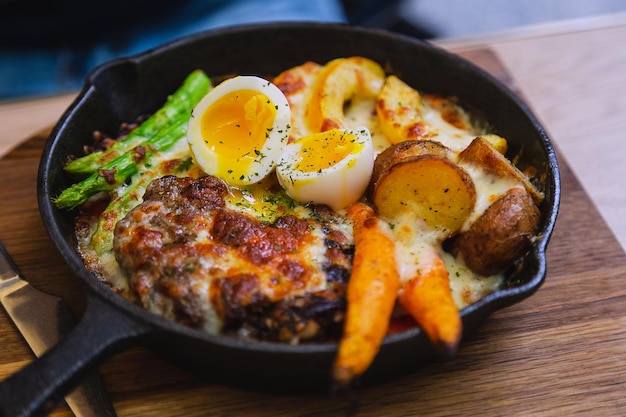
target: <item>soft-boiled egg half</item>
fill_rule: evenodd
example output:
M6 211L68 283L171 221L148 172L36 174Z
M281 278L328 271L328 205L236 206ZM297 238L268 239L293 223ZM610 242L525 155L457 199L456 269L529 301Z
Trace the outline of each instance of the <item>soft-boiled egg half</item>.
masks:
M188 125L187 139L196 163L208 174L216 176L235 186L241 186L256 183L269 174L276 165L288 140L291 114L288 102L283 93L271 82L257 76L238 76L223 81L208 93L194 108Z
M289 196L299 202L325 204L338 211L361 198L366 189L371 178L374 161L374 154L371 136L367 127L353 129L334 129L301 137L286 146L276 170L278 180Z

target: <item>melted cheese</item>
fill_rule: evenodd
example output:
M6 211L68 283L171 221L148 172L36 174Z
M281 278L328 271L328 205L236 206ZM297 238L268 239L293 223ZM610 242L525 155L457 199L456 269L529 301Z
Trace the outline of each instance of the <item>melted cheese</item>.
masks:
M127 273L118 265L112 248L104 253L96 253L91 239L98 227L98 218L92 217L84 217L79 220L87 230L77 234L77 243L78 249L88 269L94 273L111 287L113 291L128 298L133 298L129 290ZM143 165L139 174L133 177L131 183L124 183L110 192L112 201L117 196L125 194L130 187L135 187L134 193L135 199L131 199L125 209L130 210L142 202L142 196L150 181L145 178L155 178L164 174L163 169L169 161L187 161L191 156L188 146L184 140L180 140L165 152L155 152L151 157L149 166ZM172 173L182 176L198 176L198 170L193 166L189 168L183 168ZM92 201L107 197L99 194L90 199Z
M465 266L463 262L455 258L450 254L440 249L440 254L443 259L449 274L452 295L456 304L460 309L468 306L476 302L485 296L495 291L501 287L505 277L501 274L484 277L477 277L475 273Z
M349 104L345 110L346 123L349 128L357 128L363 126L369 130L372 140L375 155L381 152L391 144L389 142L381 132L378 126L375 107L375 101L371 100L354 100Z
M462 130L450 124L443 119L440 111L426 104L424 104L422 115L424 120L429 126L437 131L437 135L433 139L456 152L459 152L466 148L477 135L472 131Z
M471 304L500 287L504 278L502 274L486 277L478 276L457 259L441 248L440 236L435 232L427 232L425 225L416 224L414 217L408 216L394 223L388 232L397 243L396 252L398 270L402 281L410 279L420 270L427 269L435 255L442 257L448 270L453 297L458 307L463 308ZM462 129L447 122L441 112L441 106L437 106L438 100L426 98L423 102L422 117L430 130L437 133L432 139L451 149L456 155L468 146L477 135L487 133L474 126L468 125L468 129ZM512 188L524 186L515 180L497 177L476 166L460 163L459 165L466 170L472 179L476 188L477 198L474 209L462 229L466 230L476 219L480 217L495 200ZM350 103L345 112L347 123L351 126L364 125L369 127L373 133L374 148L376 153L380 153L391 144L381 133L377 127L374 102L362 100ZM469 120L462 110L458 109L459 114L467 120Z
M474 209L461 230L464 231L468 229L474 221L480 217L495 201L509 190L513 188L523 188L523 184L513 179L498 177L489 173L477 166L470 164L459 163L459 166L465 169L473 180L476 190L477 197Z
M461 309L470 305L500 287L504 278L502 273L487 277L479 277L467 267L462 262L443 250L440 243L441 237L436 231L428 231L425 225L420 225L410 214L398 218L396 222L388 230L390 235L396 243L396 262L401 282L405 282L424 271L428 271L434 263L435 257L440 257L444 262L449 275L451 291L457 307Z
M502 286L503 278L501 274L481 278L468 269L462 262L443 250L441 246L442 237L435 232L427 232L425 226L417 223L412 216L407 216L392 224L385 224L386 231L396 243L396 260L402 282L408 280L421 270L427 269L435 257L442 257L449 274L451 289L456 304L461 309L473 303ZM239 188L231 187L230 193L225 200L227 208L263 222L272 223L281 216L292 214L302 219L313 218L315 214L310 207L297 204L282 191L276 189L275 177L271 174L270 178L253 185ZM117 264L112 249L103 255L96 256L90 239L97 225L97 219L82 219L89 224L89 232L78 233L79 249L89 269L101 276L115 291L130 298L126 273ZM458 154L478 135L486 133L468 124L468 129L462 129L446 121L437 102L425 98L422 113L423 120L433 134L432 140L438 141ZM513 180L497 178L474 166L466 164L459 164L468 172L476 187L477 199L474 209L464 228L468 227L500 196L512 188L524 186ZM376 155L391 145L378 127L374 100L355 100L346 104L345 113L347 128L365 126L370 130ZM155 156L151 161L152 167L143 167L143 174L134 177L133 182L142 182L142 175L158 171L167 161L188 159L191 155L186 142L182 140L167 152ZM323 230L318 224L311 232L313 242L298 256L307 263L317 264L324 261L326 249L324 240L329 230ZM223 270L246 270L240 258L227 254L219 260L219 264L204 265L205 269L216 268ZM339 211L330 226L352 241L352 226L345 218L345 211ZM291 106L297 107L291 114L303 118L305 113L301 102L309 96L307 90L299 90L289 96ZM221 325L220 320L210 303L206 303L203 315L210 317L204 330L214 333L218 332ZM321 274L309 280L307 286L295 292L301 294L322 289L326 284L325 277ZM269 299L280 299L281 295L269 282L274 277L260 276ZM297 136L312 133L307 131L303 120L294 120L293 134ZM310 85L319 68L311 65L302 76L306 86ZM202 174L193 166L186 170L178 171L175 175L197 177ZM208 242L211 238L207 232L201 230L195 238L200 242ZM120 196L130 185L123 185L111 194ZM210 291L209 284L204 288L196 288L197 292L207 294L208 300ZM142 195L148 183L140 183L136 192ZM140 196L133 205L141 203Z
M422 117L429 130L435 133L431 139L439 142L457 153L466 148L476 136L487 132L468 124L468 129L461 129L447 122L442 114L440 106L435 105L428 99L424 99L422 109ZM355 100L347 104L345 111L346 123L348 127L353 128L361 126L365 126L371 131L375 153L379 153L391 145L381 132L378 126L374 100ZM468 118L460 108L456 108L456 111L465 118ZM450 103L449 106L454 105Z

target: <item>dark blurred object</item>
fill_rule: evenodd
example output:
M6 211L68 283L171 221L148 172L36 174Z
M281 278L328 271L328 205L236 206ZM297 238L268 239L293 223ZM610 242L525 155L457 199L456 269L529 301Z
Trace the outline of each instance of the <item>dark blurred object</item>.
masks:
M102 63L113 59L137 54L186 35L220 27L265 22L294 21L346 22L342 0L92 0L0 0L0 100L67 93L80 88L89 72Z
M436 39L467 37L506 31L510 29L577 19L582 19L626 13L626 2L622 0L527 0L505 1L482 0L341 0L351 22L365 26L384 28L421 38Z
M403 0L342 0L347 19L350 23L362 26L376 28L381 28L422 39L427 39L435 37L435 33L427 28L419 26L403 17L400 8Z
M89 44L122 28L132 26L134 21L147 19L165 13L170 9L184 4L187 0L134 0L130 1L78 0L51 1L45 0L0 0L0 45L16 47L46 47L70 43L77 46Z

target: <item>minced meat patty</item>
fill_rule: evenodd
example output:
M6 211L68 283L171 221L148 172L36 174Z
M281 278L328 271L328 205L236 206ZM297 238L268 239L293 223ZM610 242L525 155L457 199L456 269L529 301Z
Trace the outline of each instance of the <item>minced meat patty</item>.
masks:
M235 333L259 339L284 341L296 343L302 340L323 340L340 335L345 305L345 289L349 275L353 248L325 216L321 207L314 216L302 218L287 214L268 224L228 208L224 201L229 191L224 182L212 176L196 179L167 176L154 181L148 186L142 203L116 225L114 247L116 259L129 276L130 288L142 306L155 313L188 326L214 333Z

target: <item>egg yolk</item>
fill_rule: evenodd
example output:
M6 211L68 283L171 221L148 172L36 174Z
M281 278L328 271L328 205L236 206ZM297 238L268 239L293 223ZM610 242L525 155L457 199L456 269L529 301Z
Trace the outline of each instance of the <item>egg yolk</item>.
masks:
M254 90L237 90L226 94L214 102L204 113L201 120L201 135L208 148L219 156L218 174L232 176L234 172L246 173L253 162L258 158L268 136L272 130L277 111L276 106L266 95Z
M330 167L335 165L352 153L358 153L363 145L357 141L357 135L336 129L332 129L327 131L310 135L300 139L301 147L298 160L294 167L297 171L306 172L316 172Z

